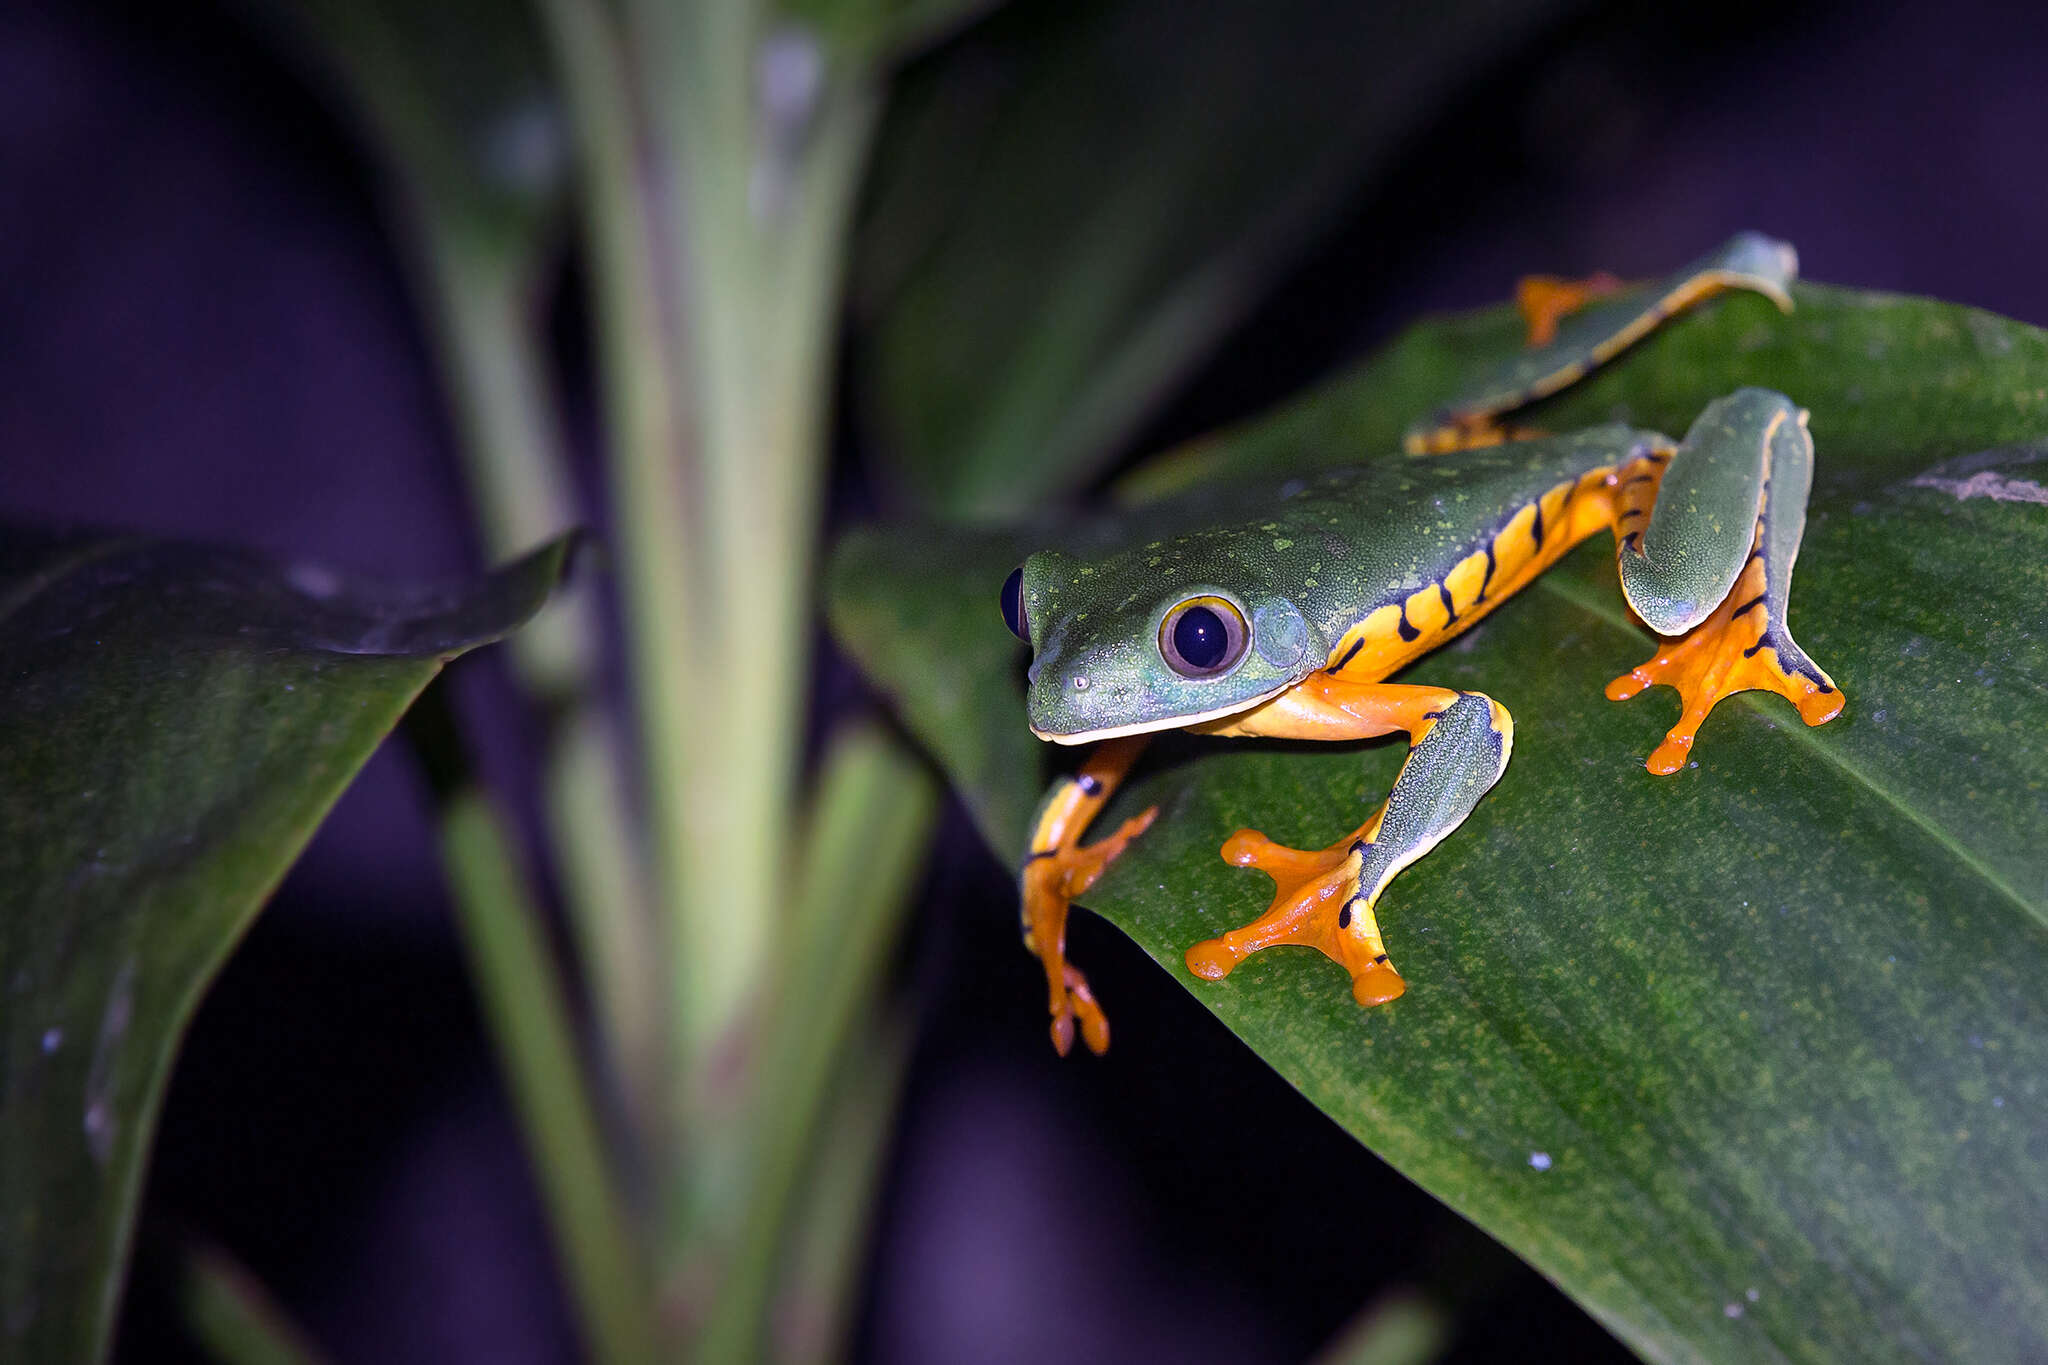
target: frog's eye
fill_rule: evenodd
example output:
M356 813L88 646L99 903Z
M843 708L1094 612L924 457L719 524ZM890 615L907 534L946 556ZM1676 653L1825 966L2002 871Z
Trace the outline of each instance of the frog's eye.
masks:
M1030 642L1028 621L1022 597L1021 589L1023 570L1021 566L1010 573L1001 590L1001 608L1004 619L1010 631L1026 644Z
M1246 624L1238 608L1226 599L1210 595L1191 598L1170 609L1160 627L1159 648L1164 658L1175 671L1189 678L1207 678L1231 669L1243 656L1248 639Z

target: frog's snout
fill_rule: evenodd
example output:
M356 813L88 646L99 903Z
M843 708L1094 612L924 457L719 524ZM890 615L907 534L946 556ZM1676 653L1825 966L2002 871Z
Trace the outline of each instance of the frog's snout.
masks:
M1029 675L1028 713L1031 729L1040 739L1074 743L1143 710L1145 688L1137 681L1089 669L1061 670L1034 663Z

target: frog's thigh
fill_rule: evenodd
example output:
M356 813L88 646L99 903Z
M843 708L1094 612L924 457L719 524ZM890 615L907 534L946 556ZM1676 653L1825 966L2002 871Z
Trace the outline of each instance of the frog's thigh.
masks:
M1398 998L1405 986L1389 960L1373 911L1381 892L1398 872L1428 852L1462 822L1505 769L1512 746L1512 721L1505 709L1484 695L1431 687L1355 682L1326 673L1316 675L1280 699L1211 732L1231 735L1329 739L1368 737L1405 729L1412 745L1386 803L1359 828L1323 850L1295 850L1274 843L1255 831L1239 830L1222 847L1226 861L1267 871L1277 886L1271 906L1258 920L1187 950L1187 965L1196 975L1219 980L1252 953L1284 943L1313 946L1344 966L1352 977L1354 996L1364 1006Z
M1702 413L1665 467L1648 517L1626 496L1616 524L1618 570L1629 605L1660 635L1678 638L1653 659L1610 684L1607 694L1618 701L1658 682L1675 686L1684 700L1681 718L1646 764L1654 772L1671 773L1683 766L1699 725L1722 697L1753 688L1774 691L1793 701L1808 725L1819 725L1840 712L1843 698L1827 674L1794 642L1785 621L1792 571L1803 529L1814 456L1805 413L1781 394L1751 387L1714 402Z

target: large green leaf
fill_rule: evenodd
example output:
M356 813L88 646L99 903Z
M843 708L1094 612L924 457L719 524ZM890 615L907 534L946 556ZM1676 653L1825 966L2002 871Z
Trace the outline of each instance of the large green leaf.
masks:
M1380 164L1474 73L1574 5L1568 0L1460 0L1428 6L1336 4L1323 0L1192 6L1169 0L1014 5L906 76L893 93L855 255L855 308L868 342L857 350L856 388L900 489L930 507L982 515L1013 510L1086 481L1246 312L1347 191Z
M274 564L249 554L137 537L0 531L0 1047L0 1355L10 1360L97 1360L116 1301L149 1135L175 1048L200 994L340 792L419 692L450 657L509 632L537 610L563 574L570 543L561 541L472 584L403 589L349 581L325 570Z
M1532 418L1554 429L1612 416L1678 431L1708 398L1745 382L1778 386L1811 407L1819 467L1792 603L1793 629L1848 695L1843 717L1808 731L1781 700L1748 693L1713 714L1685 772L1656 779L1641 764L1677 710L1668 690L1616 706L1599 689L1651 650L1619 599L1609 546L1590 543L1474 631L1403 676L1492 693L1517 716L1515 756L1502 782L1454 837L1393 883L1380 917L1411 990L1388 1007L1357 1010L1335 965L1302 948L1263 953L1216 985L1187 974L1182 950L1263 910L1271 885L1219 861L1218 845L1241 824L1311 847L1340 834L1389 786L1402 749L1182 741L1157 747L1103 824L1155 802L1162 816L1088 897L1309 1098L1395 1165L1545 1271L1638 1350L1656 1359L2043 1359L2048 1353L2048 538L2048 335L1949 304L1803 286L1789 318L1758 298L1730 298L1683 319ZM1018 655L993 605L1000 577L1053 531L871 531L843 546L831 580L835 629L952 773L1002 856L1018 853L1037 780L1071 752L1038 753L1024 729ZM1265 420L1178 454L1130 486L1144 495L1234 472L1293 470L1389 450L1408 421L1516 343L1514 318L1501 309L1418 326L1373 363ZM1228 1217L1229 1171L1189 1194Z

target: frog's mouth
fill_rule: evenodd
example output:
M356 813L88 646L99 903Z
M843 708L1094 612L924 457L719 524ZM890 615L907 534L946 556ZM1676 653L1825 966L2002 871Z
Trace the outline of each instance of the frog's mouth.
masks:
M1063 733L1044 730L1032 724L1032 733L1041 740L1071 746L1135 735L1183 729L1237 715L1264 705L1296 684L1291 681L1283 681L1268 691L1215 709L1096 729Z

